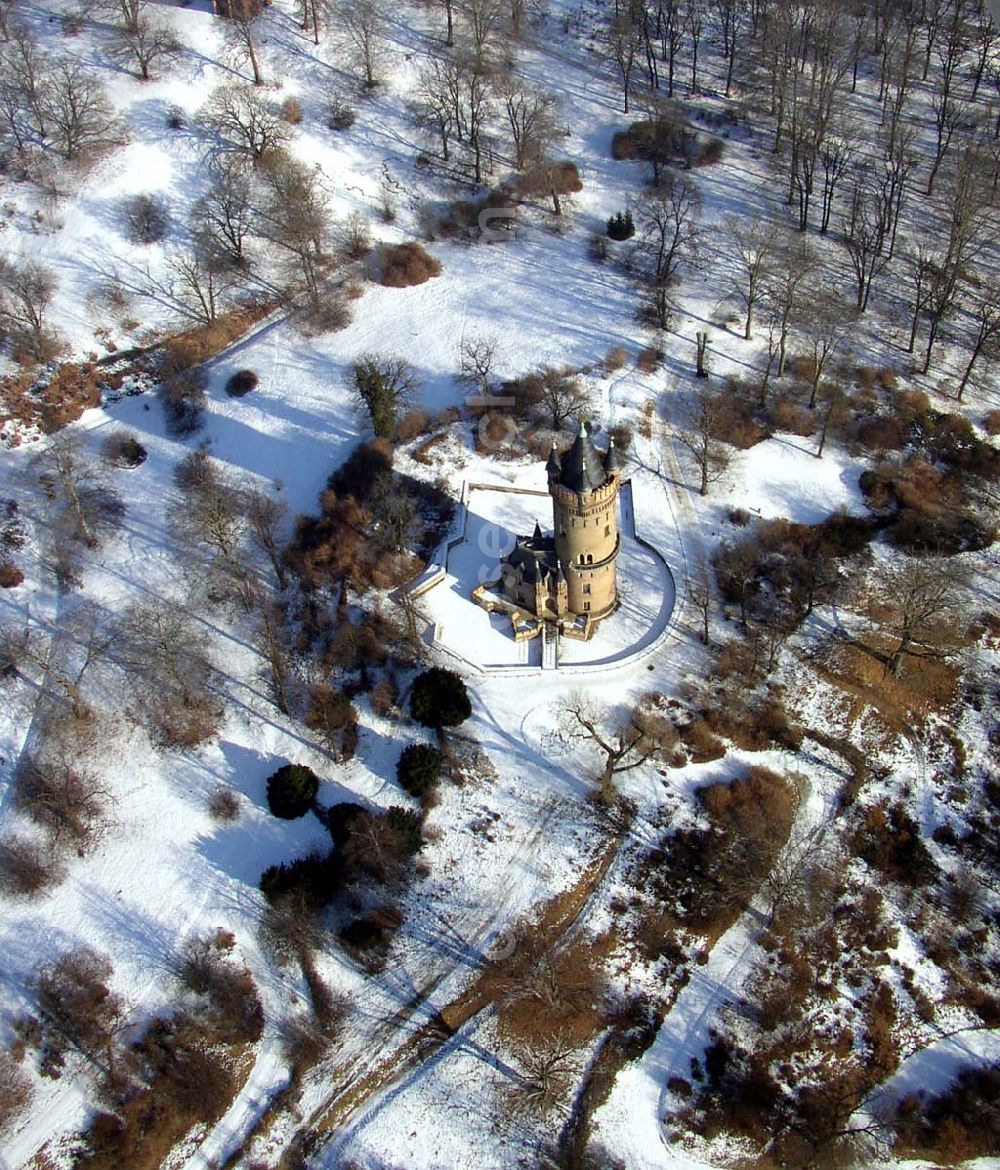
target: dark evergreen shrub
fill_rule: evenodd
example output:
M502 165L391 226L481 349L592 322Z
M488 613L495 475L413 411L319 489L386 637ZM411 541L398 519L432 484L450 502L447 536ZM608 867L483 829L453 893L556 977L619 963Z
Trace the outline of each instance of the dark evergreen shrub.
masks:
M368 809L355 802L340 802L322 810L318 815L330 834L334 844L339 847L344 847L352 832L366 819L371 819L372 815Z
M412 717L425 726L437 728L458 726L471 715L471 704L465 684L461 677L453 671L436 667L425 671L414 681L410 704Z
M384 822L393 832L398 843L399 851L402 855L413 855L420 851L423 845L422 822L420 815L413 811L396 806L392 806L384 814Z
M342 884L341 870L333 855L310 854L287 863L269 866L262 874L259 885L266 899L273 904L290 895L301 895L309 905L316 907L329 905L340 891Z
M437 748L429 744L413 744L406 747L400 756L397 766L397 779L401 786L413 795L419 797L435 786L440 778L443 755Z
M227 395L231 397L242 397L256 388L259 382L259 377L253 370L243 369L234 373L227 381L226 390Z
M306 765L288 764L280 768L267 779L267 800L271 813L283 819L294 819L304 815L311 809L318 790L319 780L315 773Z
M365 951L385 947L385 933L382 928L365 917L355 919L341 930L340 936L343 942L354 950Z
M117 431L108 436L102 446L102 453L105 459L117 466L127 468L134 468L142 464L147 459L147 450L132 432L126 431Z
M610 217L607 222L607 234L611 239L619 241L631 238L635 233L635 227L631 211L627 209L623 212L619 211Z

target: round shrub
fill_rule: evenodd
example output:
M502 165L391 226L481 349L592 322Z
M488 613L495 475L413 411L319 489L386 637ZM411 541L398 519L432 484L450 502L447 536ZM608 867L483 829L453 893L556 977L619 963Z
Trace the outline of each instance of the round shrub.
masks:
M319 817L330 834L333 843L342 848L350 838L352 831L362 828L365 821L369 822L373 819L370 811L356 802L345 801L333 805L323 810Z
M24 574L14 563L8 560L0 561L0 588L7 589L16 587L22 583L24 579Z
M471 715L471 704L465 684L461 677L453 671L435 667L427 670L418 676L414 682L410 700L411 716L425 726L437 728L458 726Z
M399 245L385 246L381 251L381 284L387 287L398 288L419 285L441 273L441 263L418 243L407 243Z
M413 795L419 797L434 787L439 782L443 758L442 753L431 744L413 744L406 747L400 756L397 766L397 779L401 786Z
M105 459L116 466L126 468L135 468L142 464L147 458L147 450L131 431L115 431L107 437L102 446L102 453Z
M127 235L130 241L137 244L152 244L161 241L168 233L170 226L170 215L166 201L162 196L148 193L140 193L127 198L123 207Z
M304 765L288 764L280 768L267 779L267 799L269 808L273 815L283 819L293 819L303 816L311 809L319 787L319 779L312 769Z
M225 388L228 396L233 397L242 397L256 388L259 383L259 377L253 370L243 369L234 373L228 380Z

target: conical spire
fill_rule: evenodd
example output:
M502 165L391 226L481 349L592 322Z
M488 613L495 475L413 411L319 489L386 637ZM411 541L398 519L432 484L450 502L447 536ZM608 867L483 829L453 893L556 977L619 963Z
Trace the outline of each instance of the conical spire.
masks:
M546 464L546 470L550 478L559 476L561 471L561 463L556 444L553 440L549 457Z
M606 478L601 454L595 448L584 423L581 418L578 434L572 445L562 458L559 479L560 484L576 492L591 491L601 486Z
M617 473L622 468L622 458L618 450L615 446L613 437L609 439L609 446L604 458L604 465L605 471L609 474Z
M539 522L536 519L536 523L534 528L533 537L533 541L541 541L542 537L542 533Z

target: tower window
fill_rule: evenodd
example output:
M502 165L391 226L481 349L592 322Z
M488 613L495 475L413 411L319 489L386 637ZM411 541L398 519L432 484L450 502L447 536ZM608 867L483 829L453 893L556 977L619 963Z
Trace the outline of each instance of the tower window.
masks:
M588 596L591 592L591 585L588 583L583 585L583 593Z
M605 531L604 536L609 537L611 533L611 528L609 523L605 527Z
M585 601L587 602L584 602L584 609L585 611L589 611L591 607L591 603L589 601Z

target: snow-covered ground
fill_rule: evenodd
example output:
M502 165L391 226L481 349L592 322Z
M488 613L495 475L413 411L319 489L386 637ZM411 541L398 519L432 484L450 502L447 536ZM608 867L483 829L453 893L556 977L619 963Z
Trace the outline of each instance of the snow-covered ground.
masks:
M627 271L587 260L587 238L640 187L640 166L610 160L610 135L623 124L619 96L580 39L590 11L557 4L518 53L523 72L555 90L571 132L564 146L585 180L562 221L529 209L511 242L486 245L428 244L444 271L420 288L398 290L367 283L343 331L310 338L279 312L211 363L205 427L187 442L170 437L151 396L130 397L89 412L72 429L93 451L116 426L134 430L150 454L140 469L113 472L128 507L122 531L88 557L81 590L60 596L45 559L43 510L30 481L41 439L3 453L0 494L18 500L30 527L23 586L0 593L0 620L58 632L86 597L110 614L139 599L186 604L193 582L166 526L177 461L201 444L233 474L287 502L290 519L313 510L328 476L365 432L349 393L350 364L366 351L405 356L418 371L420 403L430 413L462 403L467 391L456 379L459 340L478 331L496 334L498 379L550 365L585 369L600 425L639 425L648 399L659 404L650 438L635 437L620 571L621 608L590 643L561 642L559 671L468 673L475 709L464 730L486 751L495 774L446 790L428 818L427 872L415 884L385 972L368 976L333 943L320 958L322 975L353 1007L336 1059L305 1087L299 1116L322 1110L336 1066L363 1069L463 991L503 933L573 884L600 844L590 806L595 760L555 746L551 732L560 703L582 688L609 714L623 709L648 690L673 695L708 662L683 594L720 538L731 538L730 510L813 523L839 509L863 510L856 480L865 463L832 443L818 460L811 440L781 434L737 455L707 500L691 491L695 472L685 452L664 442L659 417L691 392L695 332L712 320L721 299L717 281L703 270L687 273L661 371L640 374L634 360L652 337L637 321L634 282ZM236 623L205 605L194 612L219 669L226 716L217 739L191 752L161 752L130 722L128 697L100 675L92 683L104 747L92 763L113 796L113 819L98 850L70 862L68 879L40 903L5 899L0 924L4 1029L30 1006L29 980L36 966L85 941L108 954L136 1027L178 994L170 969L187 937L220 926L232 931L260 989L269 1024L244 1091L187 1167L198 1170L236 1150L287 1077L278 1024L307 998L297 970L276 967L258 941L261 871L327 842L315 818L285 823L267 814L263 781L282 762L309 763L322 778L321 801L414 806L394 779L399 751L424 732L363 705L358 756L336 765L299 723L278 713L266 690L261 659ZM174 212L169 247L206 182L206 142L190 121L215 86L232 75L218 21L202 3L156 9L189 47L168 75L145 85L97 62L114 100L130 122L132 141L80 181L77 193L51 207L27 185L5 185L15 251L49 260L61 278L51 317L76 355L139 343L178 317L161 246L135 247L121 233L120 200L129 192L164 192ZM326 96L350 87L331 41L316 49L295 24L291 0L280 0L265 14L261 52L271 98L300 97L305 115L290 149L319 166L336 215L360 211L384 241L414 238L426 179L412 163L420 143L404 111L428 14L402 10L393 17L391 82L358 104L356 126L338 135L323 124ZM486 1011L406 1078L369 1102L317 1155L316 1166L405 1164L416 1167L510 1166L530 1148L529 1137L496 1106L505 1075ZM745 916L726 932L676 1001L647 1055L623 1071L596 1122L601 1141L630 1167L689 1168L700 1164L662 1142L664 1081L703 1049L713 1015L736 991L755 958L752 924ZM444 646L480 665L536 666L537 645L515 646L503 617L487 615L468 599L472 586L490 578L511 537L552 521L548 497L472 490L465 542L450 551L447 577L420 599ZM771 207L766 143L734 135L724 164L696 173L709 254L723 216ZM48 1141L81 1128L94 1104L79 1068L55 1082L37 1078L32 1109L5 1137L0 1166L23 1170ZM0 714L0 826L24 827L9 795L13 770L37 739L32 685L7 685ZM462 446L430 468L458 498L463 482L545 489L542 464L499 463ZM645 819L715 774L694 764L663 777L650 766L621 779ZM985 1055L992 1038L977 1037L965 1051L960 1037L901 1066L898 1089L940 1080L944 1062ZM763 347L715 327L710 351L714 382L746 371ZM92 61L103 33L64 38L47 24L54 4L22 6L47 42ZM244 1160L281 1154L298 1125L286 1114ZM207 800L221 785L239 794L240 818L223 826L208 816ZM397 221L380 224L375 211L384 166L399 186ZM225 381L241 367L257 371L260 386L244 399L226 397ZM128 309L113 313L100 290L110 282L127 293ZM601 363L614 347L623 348L625 366L606 374ZM171 105L186 112L184 130L165 128ZM847 352L868 353L872 330L853 338ZM46 214L39 234L25 226L40 207Z

